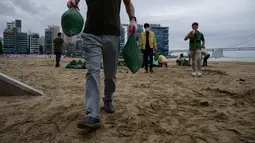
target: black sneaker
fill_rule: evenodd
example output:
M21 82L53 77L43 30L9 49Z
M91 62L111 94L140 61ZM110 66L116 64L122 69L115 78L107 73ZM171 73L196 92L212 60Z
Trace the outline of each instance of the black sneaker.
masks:
M103 98L104 104L104 108L105 112L110 113L114 113L115 111L114 107L112 103L112 99L109 99Z
M93 117L88 116L85 120L82 120L78 123L77 127L81 129L91 128L94 129L102 127L101 126L100 119L98 119Z

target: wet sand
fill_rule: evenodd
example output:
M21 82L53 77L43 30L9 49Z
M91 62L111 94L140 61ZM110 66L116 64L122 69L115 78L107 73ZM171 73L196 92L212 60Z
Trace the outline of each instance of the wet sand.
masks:
M191 77L191 67L179 67L171 64L168 68L155 68L155 73L151 74L144 74L143 68L137 74L127 73L118 73L117 78L117 88L114 99L116 107L116 113L112 114L107 114L102 109L101 114L102 129L95 130L79 130L76 126L77 122L85 117L85 101L84 96L85 84L85 70L69 69L65 69L64 66L73 59L64 59L60 68L54 68L54 59L0 59L0 72L4 73L14 78L22 81L44 92L45 96L36 97L28 96L18 96L12 97L0 96L0 143L81 143L85 142L92 143L182 143L255 143L255 63L233 62L209 62L209 67L203 70L203 77ZM101 72L101 95L103 95L103 72Z

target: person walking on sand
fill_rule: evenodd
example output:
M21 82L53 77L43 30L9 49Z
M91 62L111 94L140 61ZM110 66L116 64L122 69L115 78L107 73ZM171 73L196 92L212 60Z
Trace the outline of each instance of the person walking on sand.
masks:
M186 42L189 38L189 49L191 58L192 66L192 76L202 76L201 69L201 49L205 47L205 41L204 36L198 29L199 24L196 22L192 24L192 27L193 31L190 31L184 39Z
M82 32L84 55L85 53L85 60L88 68L86 76L86 111L86 118L78 123L77 127L81 129L90 128L101 128L100 117L100 80L101 58L103 56L104 73L105 77L104 82L105 85L103 101L104 101L104 108L105 112L110 113L114 113L115 111L113 103L113 95L115 91L116 87L116 73L118 60L120 49L120 30L121 26L120 17L121 1L123 1L125 5L127 14L129 16L131 28L132 27L136 29L136 20L134 8L131 0L86 0L87 8L87 17L83 33ZM69 0L67 5L70 9L70 6L77 6L80 0Z
M150 71L151 73L155 72L153 70L153 55L156 51L157 49L156 44L156 40L154 32L150 31L150 25L147 23L145 23L144 26L145 32L142 32L141 34L140 47L143 54L144 60L145 69L145 73L148 73L148 56L150 59Z
M56 39L55 38L53 42L54 44L54 53L56 57L56 65L54 66L59 67L60 65L60 61L62 53L62 46L64 42L64 41L61 37L61 33L58 33L58 37Z

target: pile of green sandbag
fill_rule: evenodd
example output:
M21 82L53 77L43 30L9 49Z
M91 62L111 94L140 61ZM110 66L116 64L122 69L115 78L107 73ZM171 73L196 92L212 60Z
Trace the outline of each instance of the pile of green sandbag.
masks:
M126 66L126 65L125 61L119 61L118 64L118 66Z
M73 69L86 69L85 63L83 63L80 59L78 62L75 60L71 61L66 67L66 68Z
M189 64L188 60L184 59L185 60L177 61L179 60L176 61L177 65L182 66L189 66Z

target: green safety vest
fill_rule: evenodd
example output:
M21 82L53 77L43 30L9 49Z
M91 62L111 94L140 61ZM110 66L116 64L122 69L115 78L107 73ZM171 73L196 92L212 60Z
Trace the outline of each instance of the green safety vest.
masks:
M201 49L202 47L202 46L201 42L204 41L204 37L203 34L198 31L198 32L195 37L195 35L190 36L189 39L189 48L192 49L196 48L197 49Z
M207 52L203 50L202 49L201 53L203 56L207 56L208 54L208 52Z

